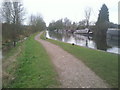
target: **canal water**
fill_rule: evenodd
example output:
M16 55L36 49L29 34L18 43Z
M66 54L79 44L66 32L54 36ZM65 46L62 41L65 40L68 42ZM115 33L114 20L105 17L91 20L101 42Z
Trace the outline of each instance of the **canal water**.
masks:
M101 50L108 52L119 54L120 54L118 51L120 50L120 47L118 47L118 40L113 40L107 39L105 40L101 38L103 37L95 37L92 35L85 35L77 34L65 33L53 31L46 31L46 37L52 39L68 43L72 43L71 44L73 43L77 45L83 46L89 48Z

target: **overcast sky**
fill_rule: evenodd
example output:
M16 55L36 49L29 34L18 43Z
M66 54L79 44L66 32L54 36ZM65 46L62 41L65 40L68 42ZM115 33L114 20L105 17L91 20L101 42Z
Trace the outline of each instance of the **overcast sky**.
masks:
M107 6L109 10L109 18L111 22L118 23L118 1L120 0L22 0L23 3L25 8L26 8L27 14L27 15L34 14L40 14L42 15L44 19L47 24L48 25L52 20L56 20L67 17L68 18L73 21L78 22L81 20L85 19L84 14L85 16L84 10L89 7L92 9L90 21L95 21L97 20L99 11L103 3L104 5L104 2Z

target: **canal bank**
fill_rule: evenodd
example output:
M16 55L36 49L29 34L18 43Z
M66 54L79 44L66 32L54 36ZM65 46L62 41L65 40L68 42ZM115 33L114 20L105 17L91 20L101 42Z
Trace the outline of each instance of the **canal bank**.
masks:
M5 56L3 59L2 63L2 67L4 68L2 72L3 79L1 80L3 81L2 86L4 88L54 88L59 86L59 82L57 80L57 74L54 69L51 62L49 57L47 53L41 44L34 40L34 36L37 34L34 34L27 38L28 39L23 42L20 42L16 47L11 49ZM17 54L18 52L19 54ZM19 52L20 50L20 53Z

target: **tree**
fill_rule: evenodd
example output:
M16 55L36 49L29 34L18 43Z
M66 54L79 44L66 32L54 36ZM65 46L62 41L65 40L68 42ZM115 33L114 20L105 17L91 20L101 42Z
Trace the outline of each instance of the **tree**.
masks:
M109 14L107 6L104 4L103 4L100 11L99 12L98 21L97 19L96 26L97 28L95 34L98 35L102 35L106 37L106 33L109 25Z
M49 23L48 29L51 30L51 31L56 29L55 25L55 21L51 21L53 22Z
M67 18L64 18L64 27L66 30L70 29L71 25L71 21Z
M15 24L20 24L18 25L22 24L22 22L25 18L24 17L25 13L24 8L21 2L12 2L12 22Z
M11 33L11 37L8 39L12 39L10 40L13 41L15 47L16 45L16 41L20 40L19 39L20 34L22 34L22 29L21 31L22 26L21 26L24 19L24 17L25 13L24 8L21 2L17 2L13 0L8 1L4 0L3 4L2 2L1 13L3 21L1 22L6 23L4 26L6 26L6 24L8 26L5 33ZM7 35L3 35L3 37L5 36ZM9 24L11 25L9 25L7 24ZM10 28L9 28L10 27L12 27Z
M60 30L64 30L62 29L67 30L71 29L72 25L70 20L67 18L63 18L65 19L60 19L56 21L53 21L50 23L48 28L50 29L48 30L57 30L55 29Z
M5 22L9 24L11 23L12 19L11 12L12 14L12 3L10 2L5 2L5 0L2 4L2 7L0 8L2 8L0 12L3 20L3 22Z
M6 2L5 0L4 1L2 4L2 8L1 6L2 10L1 8L1 14L3 18L3 20L5 23L12 24L10 23L15 24L22 24L22 22L25 18L24 17L25 13L24 8L21 2L17 2L11 1L7 2L9 1Z
M85 15L86 23L87 29L89 27L89 23L91 12L91 8L86 8L85 11Z
M79 21L77 29L85 29L86 25L86 19L85 19L81 21Z
M60 19L56 21L52 21L49 25L48 27L49 29L50 30L60 30L64 29L64 26L63 19Z
M34 32L41 31L46 29L46 24L41 16L42 15L36 15L38 16L32 15L30 16L30 20L29 24L33 27L31 27L33 31Z
M71 30L75 31L76 30L78 26L77 23L73 22L73 24L71 26Z
M55 26L57 30L62 30L63 28L63 23L62 19L60 19L56 21Z
M97 19L97 24L102 23L107 21L108 23L109 21L109 14L107 6L104 4L103 4L99 13L98 20Z

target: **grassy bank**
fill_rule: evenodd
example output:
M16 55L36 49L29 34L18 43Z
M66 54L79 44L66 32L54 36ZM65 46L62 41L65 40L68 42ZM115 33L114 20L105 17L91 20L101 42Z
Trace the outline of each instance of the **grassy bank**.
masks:
M15 75L17 64L16 56L17 58L17 56L20 52L20 48L21 48L23 43L19 43L15 46L17 47L12 48L6 52L7 53L3 56L2 61L2 85L3 87L7 87L10 82L11 84L12 79L16 76Z
M34 35L30 37L22 44L22 51L19 56L18 56L16 60L17 60L17 64L16 71L14 76L15 76L13 81L11 81L7 87L14 88L44 88L53 87L57 87L59 84L57 80L57 73L55 72L49 57L46 52L42 45L36 41L34 40L34 36L36 35Z
M109 84L113 87L118 87L118 55L105 52L91 49L75 45L73 45L66 43L54 40L48 39L45 38L45 33L41 35L41 38L44 40L46 40L61 47L62 48L76 57L81 60L90 68L99 76Z

